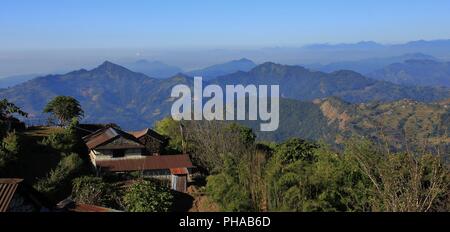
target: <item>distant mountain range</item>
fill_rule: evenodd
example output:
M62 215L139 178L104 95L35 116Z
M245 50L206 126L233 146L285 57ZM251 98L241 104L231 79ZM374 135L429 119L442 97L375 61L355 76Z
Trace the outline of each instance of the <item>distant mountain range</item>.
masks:
M394 44L383 44L377 43L373 41L362 41L357 43L337 44L318 44L308 45L301 48L306 51L325 52L341 52L341 54L344 58L348 55L342 52L344 51L351 52L369 52L373 54L384 54L381 56L389 56L389 54L397 54L397 57L399 54L420 53L429 54L433 56L440 57L449 57L448 51L450 48L450 39L444 39L440 40L425 40L411 41L406 43Z
M258 64L268 61L285 64L303 65L308 64L327 64L370 59L376 58L397 57L409 54L422 53L444 61L450 61L450 39L443 40L415 41L398 44L383 44L371 41L343 44L317 44L293 47L268 47L253 49L202 49L180 50L172 49L152 50L142 49L139 54L150 54L141 57L151 63L155 61L162 61L170 66L176 65L185 71L220 63L224 61L234 60L245 57ZM25 51L21 53L21 59L2 59L0 63L0 77L12 76L23 73L54 73L54 70L68 71L84 67L93 67L101 61L106 59L121 60L130 53L135 54L134 49L110 49L106 52L93 49L89 49L78 52L72 50L50 51ZM119 63L134 71L145 73L150 76L158 77L162 74L133 68L134 64L126 62ZM366 70L360 70L343 67L323 70L329 72L345 69L349 69L363 74L367 74ZM3 57L15 57L15 51L2 51ZM164 71L163 76L167 77L177 74L180 68L174 67L178 70L171 71L172 75L168 75ZM405 61L397 60L377 68L381 68L392 63ZM410 59L417 59L417 57L411 57ZM368 72L376 71L372 69Z
M373 72L368 74L369 77L379 80L383 80L398 84L404 85L431 86L441 86L450 87L450 62L440 62L435 60L425 59L412 59L407 61L392 64L382 69Z
M441 99L450 97L450 90L446 88L422 87L403 86L383 81L379 81L368 78L356 72L343 70L331 73L327 73L316 71L312 71L300 66L295 66L283 65L267 62L256 67L248 72L237 72L233 74L222 76L211 81L223 86L229 84L240 84L244 85L253 84L259 85L264 84L279 85L281 97L299 100L310 101L319 98L325 98L331 96L339 97L346 101L354 103L359 103L371 101L393 101L406 98L426 102L430 102Z
M204 78L204 80L210 80L214 78L228 74L233 73L240 71L249 71L255 67L256 67L256 64L252 61L248 59L244 58L239 60L235 60L221 64L219 64L207 67L206 68L187 72L188 75L193 76L200 76Z
M208 67L187 72L178 67L169 65L159 61L153 61L141 60L123 66L135 72L142 73L150 77L161 79L168 78L176 75L181 73L185 73L190 76L201 76L205 80L210 80L216 77L232 73L239 71L248 71L257 66L253 61L243 58L238 60L234 60L224 63L213 65Z
M80 70L62 75L51 75L37 78L8 89L0 90L0 98L6 98L20 106L29 113L31 118L36 117L42 117L42 111L47 102L54 97L59 95L72 96L79 100L86 113L85 121L90 122L114 122L124 126L124 128L135 129L151 126L153 122L167 116L173 101L169 98L172 86L179 84L190 84L192 79L182 75L178 75L167 79L160 79L152 78L140 73L133 72L121 66L108 62L106 62L91 71L84 70Z
M340 70L350 70L364 74L368 74L383 68L394 63L398 63L413 59L420 60L438 60L432 56L420 53L414 53L412 54L407 54L400 56L389 57L371 58L352 61L346 61L336 62L324 65L320 64L315 64L305 65L305 67L315 70L326 72L332 72Z
M124 65L124 66L133 71L142 73L148 76L161 79L171 77L184 71L180 68L175 66L168 65L162 62L158 61L152 61L152 62L145 60L139 60L133 63Z
M22 75L6 77L0 79L0 89L3 88L8 88L16 85L27 81L39 76L38 74L28 74L26 75Z
M450 97L450 90L445 88L417 87L406 87L386 82L373 80L351 71L339 71L330 74L312 71L299 66L289 66L272 63L264 63L247 72L241 71L214 79L209 82L221 85L232 84L279 84L282 92L280 129L274 132L258 133L260 139L279 141L294 136L315 140L324 140L338 144L346 137L355 134L376 137L379 128L392 135L397 147L403 141L398 133L411 133L439 144L443 141L447 141L450 123L449 101ZM138 129L152 126L154 122L168 116L174 99L169 97L172 87L178 84L193 86L193 78L180 74L167 79L158 79L149 77L144 74L134 72L110 62L106 62L92 70L80 70L61 75L50 75L37 78L11 88L0 90L0 98L5 98L21 107L33 117L42 117L41 111L49 100L58 95L72 96L79 100L85 112L85 122L96 123L116 123L125 129ZM423 103L411 100L400 100L406 98L429 102L436 101L443 98L442 103ZM366 103L370 101L386 101L386 103ZM343 99L359 104L351 104L339 99ZM247 122L251 127L253 122Z

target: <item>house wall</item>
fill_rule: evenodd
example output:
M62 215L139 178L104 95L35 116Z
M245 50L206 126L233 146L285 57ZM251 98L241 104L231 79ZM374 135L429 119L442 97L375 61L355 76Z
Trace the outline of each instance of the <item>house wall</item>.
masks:
M170 181L171 179L171 174L169 170L167 169L163 169L159 170L145 170L143 173L144 176L147 177L163 180L167 180Z
M113 152L114 150L107 149L103 149L101 150L92 150L91 152L95 158L95 160L103 160L116 159L131 158L135 157L138 158L142 156L142 149L126 149L125 151L125 155L124 157L116 158L113 157Z

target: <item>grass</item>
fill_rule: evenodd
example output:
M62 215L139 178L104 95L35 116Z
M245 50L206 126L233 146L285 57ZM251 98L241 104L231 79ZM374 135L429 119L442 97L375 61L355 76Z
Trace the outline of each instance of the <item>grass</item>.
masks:
M43 138L48 136L53 133L59 132L63 132L64 129L60 127L45 127L41 126L39 127L31 127L29 128L24 132L22 134L27 137L37 139L35 140L43 139Z

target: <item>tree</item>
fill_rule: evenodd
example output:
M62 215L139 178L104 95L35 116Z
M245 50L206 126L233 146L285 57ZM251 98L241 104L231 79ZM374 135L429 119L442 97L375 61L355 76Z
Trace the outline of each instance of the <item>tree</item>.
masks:
M14 104L7 101L9 100L6 99L4 99L0 101L0 117L2 120L9 117L13 114L17 114L24 117L27 117L28 115L27 113L23 111L18 107Z
M60 125L66 125L71 122L72 119L75 118L80 119L84 116L84 112L81 107L80 103L75 99L71 97L67 96L59 96L57 97L56 97L48 103L44 109L44 113L50 113L54 115L59 121Z
M221 210L228 212L233 212L250 211L255 209L252 206L250 191L242 182L243 179L241 175L243 170L240 170L240 162L231 156L227 156L224 160L224 166L222 171L218 174L209 176L207 179L207 185L206 189L208 193L212 200L219 204Z
M27 117L28 115L27 113L23 111L18 107L14 104L7 101L9 100L5 99L4 99L0 101L0 138L3 138L7 133L10 129L10 123L9 119L13 118L13 115L18 115L23 117Z
M314 153L318 146L317 144L311 143L301 139L297 138L292 138L281 144L276 148L275 156L283 163L287 164L292 163L298 160L312 161L314 157Z
M254 134L252 129L248 127L235 123L230 123L224 128L232 133L240 134L239 135L242 143L248 146L249 146L253 145L256 139L256 135Z
M184 139L181 133L182 129L182 127L181 123L174 120L170 117L167 117L155 123L155 131L161 134L170 138L168 146L166 148L166 152L171 153L179 153L183 152L184 148L183 147L183 139Z
M359 168L367 177L372 185L373 194L376 198L372 206L372 210L377 211L402 212L425 212L430 211L436 206L439 196L448 194L449 189L449 185L448 181L449 173L448 169L439 156L427 154L417 156L409 152L397 153L384 152L376 147L370 142L366 140L357 140L353 139L347 145L346 155L353 159L357 162Z
M355 163L343 156L336 153L324 145L319 146L299 139L291 139L282 144L277 147L266 168L266 179L268 191L268 197L269 210L274 211L304 211L308 212L315 211L366 211L370 210L371 193L368 189L370 188L370 183L366 177L357 169Z
M169 211L172 205L173 201L173 196L169 189L166 187L154 182L143 180L139 180L134 183L126 190L123 200L125 207L129 212L165 212Z
M8 164L17 160L21 149L21 145L20 138L16 133L9 133L0 143L0 169L4 169Z
M226 122L214 121L188 121L185 126L188 135L186 139L189 152L196 164L204 168L207 172L212 173L219 172L223 168L224 160L227 156L243 157L249 155L254 154L255 148L253 142L255 138L251 130L242 126L234 125Z

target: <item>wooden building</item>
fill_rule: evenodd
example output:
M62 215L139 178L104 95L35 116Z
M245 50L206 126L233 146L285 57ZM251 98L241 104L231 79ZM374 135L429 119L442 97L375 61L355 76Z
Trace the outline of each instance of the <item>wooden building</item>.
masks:
M112 126L108 126L89 135L84 138L87 148L88 146L90 159L93 165L99 173L105 172L126 173L140 171L144 176L169 181L172 189L183 192L185 192L191 171L193 167L189 155L185 154L179 155L161 155L160 153L166 143L166 139L149 128L141 131L128 133L116 128Z

